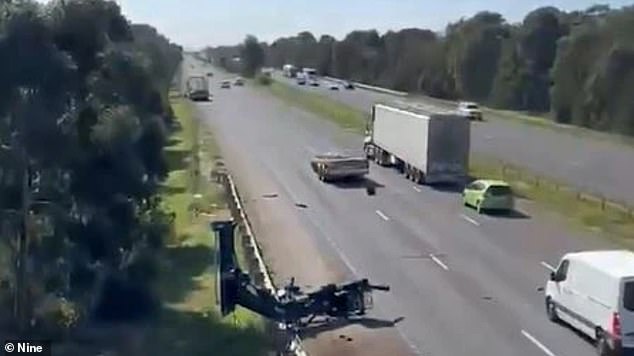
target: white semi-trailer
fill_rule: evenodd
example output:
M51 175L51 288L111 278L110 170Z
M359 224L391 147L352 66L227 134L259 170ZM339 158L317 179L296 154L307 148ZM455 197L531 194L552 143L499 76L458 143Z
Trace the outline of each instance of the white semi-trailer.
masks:
M366 137L364 145L367 157L374 160L380 165L397 167L407 178L419 183L431 184L440 183L461 183L468 175L470 145L470 121L458 113L428 110L416 106L404 104L375 104L373 108L366 132Z

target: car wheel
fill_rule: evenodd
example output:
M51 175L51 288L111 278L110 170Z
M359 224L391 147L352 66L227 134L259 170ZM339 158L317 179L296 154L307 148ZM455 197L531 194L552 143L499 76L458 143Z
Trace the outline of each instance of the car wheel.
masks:
M548 319L553 322L558 323L560 320L557 313L556 305L552 302L550 297L549 297L547 298L546 299L546 311Z
M603 331L599 330L597 333L596 350L598 355L601 356L613 356L613 352Z

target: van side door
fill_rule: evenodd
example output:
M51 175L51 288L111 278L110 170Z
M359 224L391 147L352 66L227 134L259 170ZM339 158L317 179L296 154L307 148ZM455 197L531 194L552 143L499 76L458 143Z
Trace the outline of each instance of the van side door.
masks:
M560 318L572 324L574 323L573 314L574 316L575 300L571 287L570 282L571 279L569 275L570 261L567 259L563 259L560 263L557 269L553 274L551 279L548 284L548 293L556 307Z

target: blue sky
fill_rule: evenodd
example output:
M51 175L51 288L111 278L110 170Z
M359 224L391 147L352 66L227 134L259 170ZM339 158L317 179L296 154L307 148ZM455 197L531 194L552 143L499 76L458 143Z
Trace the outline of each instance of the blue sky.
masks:
M326 33L339 38L354 29L376 29L381 32L408 27L428 28L440 32L448 22L472 15L481 10L498 11L510 22L521 21L525 14L538 7L552 5L564 10L584 9L596 3L607 3L615 7L630 5L634 1L616 0L611 1L583 0L452 0L431 1L417 0L230 0L118 0L125 14L135 22L143 22L151 24L174 41L188 48L197 48L209 45L237 44L248 34L255 34L260 40L271 41L282 36L292 35L307 29L317 36Z

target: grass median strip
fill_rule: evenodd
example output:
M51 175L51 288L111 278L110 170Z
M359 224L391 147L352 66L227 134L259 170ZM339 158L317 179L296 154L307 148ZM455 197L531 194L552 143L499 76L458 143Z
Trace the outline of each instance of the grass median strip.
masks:
M269 347L264 321L259 316L240 308L232 317L221 319L217 311L215 285L216 267L214 258L215 248L209 224L212 219L229 217L220 187L206 179L202 173L206 170L205 163L213 161L218 153L211 134L200 129L189 102L183 99L173 99L172 103L179 127L171 138L166 153L170 174L163 187L163 202L165 209L174 214L173 230L166 249L164 266L161 270L158 289L164 306L156 325L152 329L147 341L146 354L159 355L194 355L212 353L220 355L264 355Z
M346 105L335 101L319 94L307 93L303 91L295 89L277 81L273 81L270 86L266 87L272 94L294 106L301 108L330 120L347 130L359 133L363 133L364 131L367 114L353 109Z
M507 120L526 125L533 126L558 132L567 134L576 137L581 137L599 141L614 143L625 145L630 147L634 147L634 138L629 136L620 135L616 133L605 132L593 130L584 127L562 124L556 122L546 116L547 114L539 115L513 111L487 108L483 108L483 113L485 118L489 117L498 118L501 120Z
M539 176L519 167L509 165L487 157L473 156L469 171L473 177L484 178L498 178L508 180L518 194L563 215L574 225L589 229L628 247L634 248L634 212L631 207L609 201L572 189L565 183ZM320 95L298 90L282 83L274 82L268 89L276 96L292 105L300 107L338 124L342 127L348 129L353 128L355 132L362 133L365 126L366 114L346 105Z

